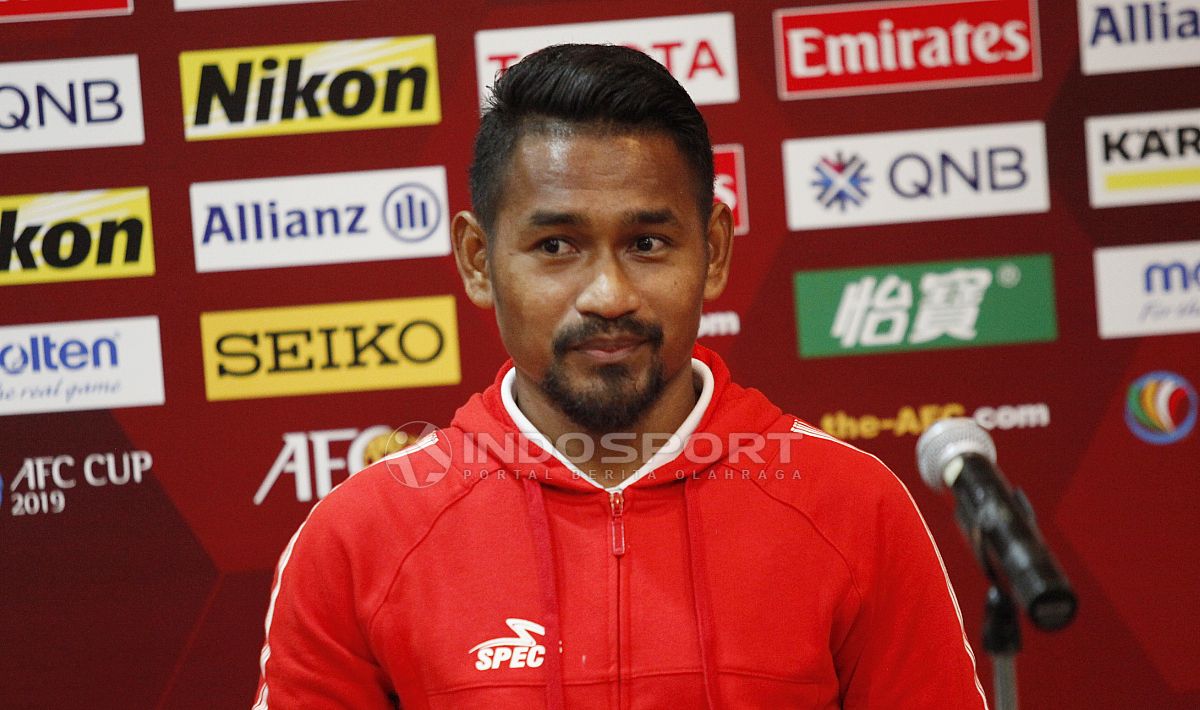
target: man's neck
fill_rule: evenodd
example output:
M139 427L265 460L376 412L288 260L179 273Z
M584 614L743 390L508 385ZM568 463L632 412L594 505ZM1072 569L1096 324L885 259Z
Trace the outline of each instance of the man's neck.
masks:
M667 381L659 397L627 432L586 432L557 407L536 384L518 370L515 377L513 394L521 412L557 449L585 474L604 487L615 486L639 470L646 462L680 427L696 406L699 388L690 361ZM609 441L605 441L606 434L620 434ZM636 451L630 456L630 448Z

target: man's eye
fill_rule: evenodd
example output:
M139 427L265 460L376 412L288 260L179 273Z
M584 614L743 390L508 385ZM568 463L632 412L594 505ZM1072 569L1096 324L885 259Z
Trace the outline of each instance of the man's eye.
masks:
M636 239L634 243L635 250L641 253L652 253L661 247L662 239L650 236L643 236Z
M544 253L551 254L559 254L563 247L562 239L552 238L551 239L547 239L541 242L539 246Z

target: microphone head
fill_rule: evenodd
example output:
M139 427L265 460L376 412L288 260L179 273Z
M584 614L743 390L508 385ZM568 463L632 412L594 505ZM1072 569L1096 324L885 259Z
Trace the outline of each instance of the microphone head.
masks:
M941 420L935 423L920 436L917 445L917 461L921 477L931 489L940 490L946 486L944 475L945 469L952 461L960 456L971 453L982 455L994 464L996 460L996 447L989 434L971 419L959 417Z

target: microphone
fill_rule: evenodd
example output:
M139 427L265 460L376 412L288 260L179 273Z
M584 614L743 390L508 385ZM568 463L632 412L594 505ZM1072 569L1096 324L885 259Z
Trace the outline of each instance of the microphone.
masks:
M990 574L995 561L1003 572L1017 601L1037 627L1046 631L1058 630L1069 624L1076 613L1077 598L1038 530L1030 503L1019 489L1014 491L996 464L996 449L991 437L970 418L951 418L938 421L921 436L917 445L918 465L922 479L935 492L949 487L957 499L956 518L964 532L972 542L981 563Z

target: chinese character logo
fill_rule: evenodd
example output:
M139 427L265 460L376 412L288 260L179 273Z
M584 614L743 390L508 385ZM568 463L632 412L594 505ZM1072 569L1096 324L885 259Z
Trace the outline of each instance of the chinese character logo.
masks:
M920 280L921 295L914 317L912 310L914 299L912 284L895 274L889 274L881 279L871 276L864 276L844 287L831 332L843 348L898 345L906 341L912 344L927 343L944 336L963 341L972 341L977 337L976 324L984 296L992 281L992 273L986 268L957 268L945 273L925 273Z
M1198 407L1197 393L1188 381L1176 373L1165 371L1154 371L1143 376L1130 385L1126 398L1126 422L1131 431L1145 442L1158 445L1170 444L1179 441L1190 433L1196 423Z
M859 205L868 197L865 185L871 181L870 177L864 174L866 163L858 155L853 155L847 160L839 150L834 159L824 158L814 167L818 177L811 184L819 190L817 199L827 209L836 204L844 213L848 204Z

